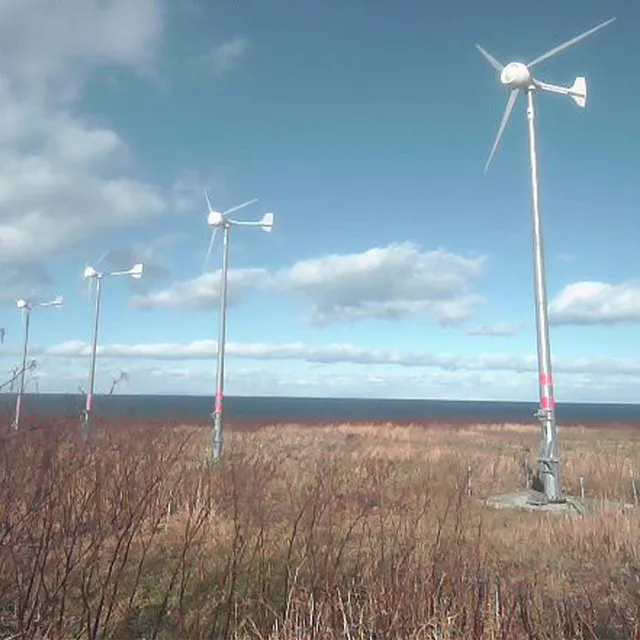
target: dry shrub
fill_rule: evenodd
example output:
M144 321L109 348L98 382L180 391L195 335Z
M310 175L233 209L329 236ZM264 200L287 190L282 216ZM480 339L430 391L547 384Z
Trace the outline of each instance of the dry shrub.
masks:
M504 638L639 638L640 574L637 540L639 518L636 512L601 512L586 518L488 510L481 500L491 493L519 488L520 460L536 451L537 429L520 425L486 425L453 429L385 426L330 425L322 428L285 425L229 435L223 462L206 465L210 429L190 426L114 425L102 429L88 445L77 440L74 426L56 425L0 440L0 636L22 638ZM562 430L567 488L577 487L577 474L585 476L591 495L629 500L630 474L638 461L640 445L634 433L573 429Z

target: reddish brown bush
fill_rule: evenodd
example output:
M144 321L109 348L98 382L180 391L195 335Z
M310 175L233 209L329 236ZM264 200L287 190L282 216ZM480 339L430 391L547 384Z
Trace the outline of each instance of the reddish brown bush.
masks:
M0 440L0 636L19 638L505 638L638 638L640 613L640 566L637 541L638 515L634 512L602 512L585 518L487 510L481 499L492 493L519 487L520 458L525 447L535 451L536 430L515 425L439 428L335 425L323 428L279 426L229 436L223 462L207 465L209 428L149 425L104 425L87 446L76 438L76 426L55 425L24 431ZM574 491L581 474L591 495L631 499L631 471L637 467L639 450L636 433L574 429L562 431L566 485Z

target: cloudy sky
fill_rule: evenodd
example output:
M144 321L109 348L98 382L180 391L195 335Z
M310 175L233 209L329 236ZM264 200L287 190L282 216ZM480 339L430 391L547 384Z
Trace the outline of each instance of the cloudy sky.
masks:
M260 201L237 215L249 221L271 210L277 216L273 234L242 228L232 235L229 293L227 388L230 394L314 395L536 400L531 231L525 108L521 98L487 176L482 170L506 101L506 91L473 45L478 41L499 60L530 59L614 14L616 23L535 69L542 80L568 85L582 73L589 79L589 105L582 111L566 98L543 93L538 99L541 192L558 401L634 401L640 393L640 265L637 228L637 148L640 90L620 72L640 56L637 7L627 1L566 0L554 7L511 2L458 0L451 3L269 0L240 1L166 0L1 0L0 5L0 298L5 335L0 366L7 374L18 363L21 341L20 296L41 300L64 294L65 307L33 312L31 341L42 391L73 391L86 384L92 301L81 272L89 264L103 270L124 269L141 260L149 267L143 281L105 280L97 391L106 391L119 371L127 372L129 393L209 393L213 391L221 249L218 241L208 271L203 267L208 240L204 187L219 210L256 197Z

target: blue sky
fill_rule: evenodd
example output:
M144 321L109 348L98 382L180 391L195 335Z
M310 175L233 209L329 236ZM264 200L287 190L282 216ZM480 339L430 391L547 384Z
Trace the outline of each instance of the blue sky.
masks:
M640 90L623 73L640 54L635 28L640 12L632 3L568 0L553 7L501 1L452 3L270 0L238 2L161 1L9 0L0 5L0 219L2 324L7 330L0 366L8 372L18 363L22 332L16 298L66 297L62 310L38 309L33 314L31 345L41 391L73 391L86 384L92 308L82 272L87 263L109 271L145 261L149 275L137 284L122 278L105 280L97 389L105 392L120 370L129 374L128 393L208 393L213 391L221 246L217 242L209 273L202 273L208 237L203 189L207 187L215 207L225 209L257 196L261 201L237 214L247 221L273 210L276 218L273 234L240 228L232 234L227 379L229 394L327 395L532 400L536 394L530 198L524 97L520 97L487 176L482 173L508 94L474 45L478 42L502 62L529 60L613 15L618 21L534 69L539 79L569 87L576 75L586 75L590 98L584 111L564 97L540 92L537 99L542 212L553 323L551 336L558 400L634 401L640 388L640 355L634 352L640 321L635 188Z

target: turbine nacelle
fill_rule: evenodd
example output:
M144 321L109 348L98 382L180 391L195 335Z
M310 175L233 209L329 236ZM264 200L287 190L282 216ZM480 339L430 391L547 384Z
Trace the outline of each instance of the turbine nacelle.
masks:
M221 212L212 210L208 215L207 220L207 224L214 228L219 228L224 226L225 220L224 216Z
M528 88L532 83L532 77L528 68L525 64L518 62L512 62L505 66L500 73L500 82L511 89L516 89L514 88L524 89Z
M90 266L87 266L84 270L83 274L83 278L88 279L93 278L99 275L97 271L97 270Z

